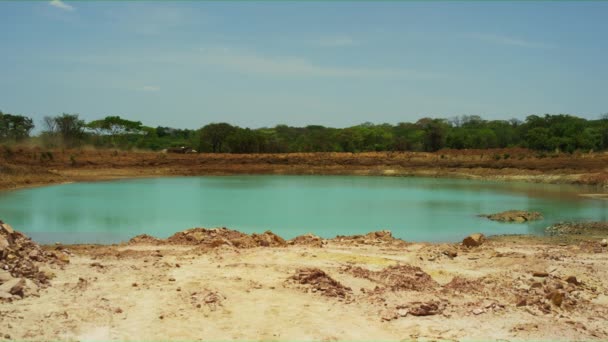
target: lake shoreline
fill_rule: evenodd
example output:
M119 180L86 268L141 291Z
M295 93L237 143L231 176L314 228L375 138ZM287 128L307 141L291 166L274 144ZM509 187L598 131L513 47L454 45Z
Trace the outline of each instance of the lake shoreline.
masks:
M176 176L277 175L335 175L456 178L497 181L518 181L535 183L588 185L603 189L608 188L608 153L596 153L575 155L561 154L550 157L541 157L534 152L520 149L450 151L441 151L434 153L412 152L334 153L305 153L248 155L228 154L168 154L153 152L118 152L110 150L72 150L54 151L52 160L39 161L40 151L35 149L21 149L9 159L0 155L0 190L7 190L73 182L98 181L134 178ZM510 155L507 160L501 156Z

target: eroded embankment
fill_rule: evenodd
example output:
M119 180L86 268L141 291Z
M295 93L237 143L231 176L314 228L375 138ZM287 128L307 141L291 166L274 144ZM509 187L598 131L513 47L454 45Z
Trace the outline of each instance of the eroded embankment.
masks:
M366 175L452 177L479 179L512 180L552 183L569 183L608 186L608 153L564 154L553 154L549 156L524 149L469 150L446 150L433 153L411 152L337 153L245 154L170 154L151 152L131 152L107 150L53 150L13 148L10 153L0 153L0 189L5 189L65 182L101 180L135 177L254 174L333 175Z
M48 268L56 276L36 295L0 303L2 332L12 339L121 339L205 339L308 340L487 339L606 340L608 336L604 318L608 313L608 246L597 237L608 233L608 223L596 223L590 226L592 235L581 225L560 226L551 237L506 236L487 239L480 235L471 235L461 243L445 244L410 243L395 238L387 231L324 239L309 234L287 241L271 232L250 235L224 228L210 229L196 228L177 233L167 239L139 236L124 244L107 246L97 245L45 246L44 253L69 253L69 260L55 263L32 262ZM19 258L30 258L29 254L20 254ZM569 239L571 228L576 235Z

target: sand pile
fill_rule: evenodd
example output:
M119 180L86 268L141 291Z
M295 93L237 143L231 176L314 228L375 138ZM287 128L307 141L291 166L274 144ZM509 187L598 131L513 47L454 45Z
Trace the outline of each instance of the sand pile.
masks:
M43 250L40 246L25 235L15 230L8 224L0 221L0 300L9 300L19 299L29 295L36 294L41 286L46 286L49 282L50 273L41 271L38 266L40 263L68 263L69 259L67 251L63 251L60 246L56 251L48 252Z

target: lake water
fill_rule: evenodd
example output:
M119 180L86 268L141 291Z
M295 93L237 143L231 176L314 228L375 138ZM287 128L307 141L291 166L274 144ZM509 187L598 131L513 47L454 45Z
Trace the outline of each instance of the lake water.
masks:
M577 195L594 190L566 185L549 185L444 179L387 177L325 176L211 176L144 179L69 184L0 192L0 218L42 243L74 243L78 242L105 243L119 242L144 233L164 238L178 231L193 227L214 227L223 226L249 233L271 230L287 239L309 232L328 238L338 235L360 234L375 230L390 229L395 236L410 241L458 241L470 233L501 234L513 233L543 234L544 228L553 223L566 220L608 220L608 201L584 198ZM533 210L542 212L546 219L526 224L510 224L493 222L475 215L511 209Z

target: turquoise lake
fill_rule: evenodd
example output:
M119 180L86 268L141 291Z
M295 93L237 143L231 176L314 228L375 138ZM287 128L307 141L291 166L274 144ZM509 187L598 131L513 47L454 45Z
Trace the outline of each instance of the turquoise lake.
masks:
M337 176L210 176L206 177L172 177L69 184L0 192L0 218L42 243L111 243L125 241L136 235L144 233L164 238L178 231L193 227L226 227L249 233L270 230L288 239L309 232L328 238L341 235L359 234L389 228L395 236L410 241L457 241L474 231L489 234L543 234L544 228L556 222L572 220L608 220L608 201L580 197L579 193L598 191L570 185L554 185L425 178ZM512 224L492 222L476 215L511 209L540 211L546 219L525 224Z

